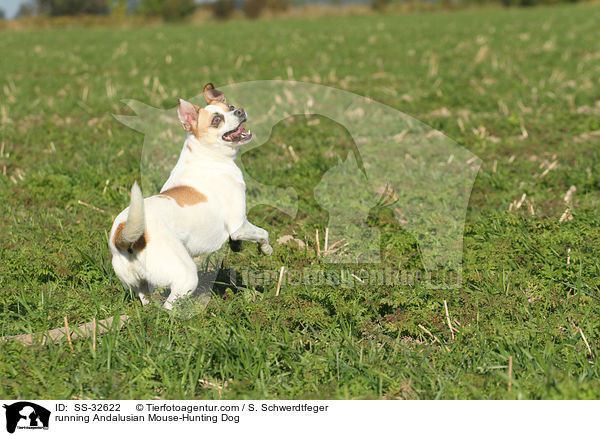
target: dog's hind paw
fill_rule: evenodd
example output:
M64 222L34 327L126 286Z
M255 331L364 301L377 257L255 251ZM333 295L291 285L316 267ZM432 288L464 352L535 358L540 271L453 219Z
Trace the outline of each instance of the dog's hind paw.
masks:
M267 243L260 245L260 251L263 255L268 256L269 256L273 253L273 249L271 245Z

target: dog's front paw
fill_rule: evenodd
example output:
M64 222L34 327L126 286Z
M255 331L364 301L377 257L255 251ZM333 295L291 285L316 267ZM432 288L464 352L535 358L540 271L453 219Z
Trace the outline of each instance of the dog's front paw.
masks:
M260 245L260 251L263 255L268 256L269 256L273 253L273 249L270 244L266 243Z

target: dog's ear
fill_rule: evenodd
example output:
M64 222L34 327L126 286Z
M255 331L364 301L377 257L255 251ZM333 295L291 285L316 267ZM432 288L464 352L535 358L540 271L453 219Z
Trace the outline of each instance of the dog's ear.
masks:
M214 101L224 103L226 103L226 99L223 92L216 89L212 83L207 83L203 90L204 96L208 104Z
M178 110L178 117L181 122L184 129L189 132L192 132L194 126L197 124L198 118L199 107L193 104L182 99L179 99Z

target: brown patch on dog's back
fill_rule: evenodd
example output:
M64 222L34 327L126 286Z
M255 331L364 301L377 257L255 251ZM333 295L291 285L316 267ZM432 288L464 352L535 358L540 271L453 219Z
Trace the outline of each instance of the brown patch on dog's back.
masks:
M126 224L126 222L121 222L118 226L114 234L113 238L113 242L116 247L121 250L126 250L130 251L134 250L139 252L145 249L149 239L146 231L134 242L131 244L123 240L123 236L122 234Z
M180 207L191 206L203 202L207 202L206 196L191 186L182 185L170 188L160 193L160 196L166 196L175 200Z

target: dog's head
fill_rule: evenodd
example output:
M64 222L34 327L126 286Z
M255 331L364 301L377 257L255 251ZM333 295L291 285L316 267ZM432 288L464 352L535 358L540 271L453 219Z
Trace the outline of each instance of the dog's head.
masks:
M243 108L239 108L227 103L224 93L214 88L213 84L209 83L204 88L204 95L207 105L203 108L179 98L178 115L183 127L204 145L226 145L235 149L241 145L252 141L252 133L244 129L242 125L247 119L247 115Z

